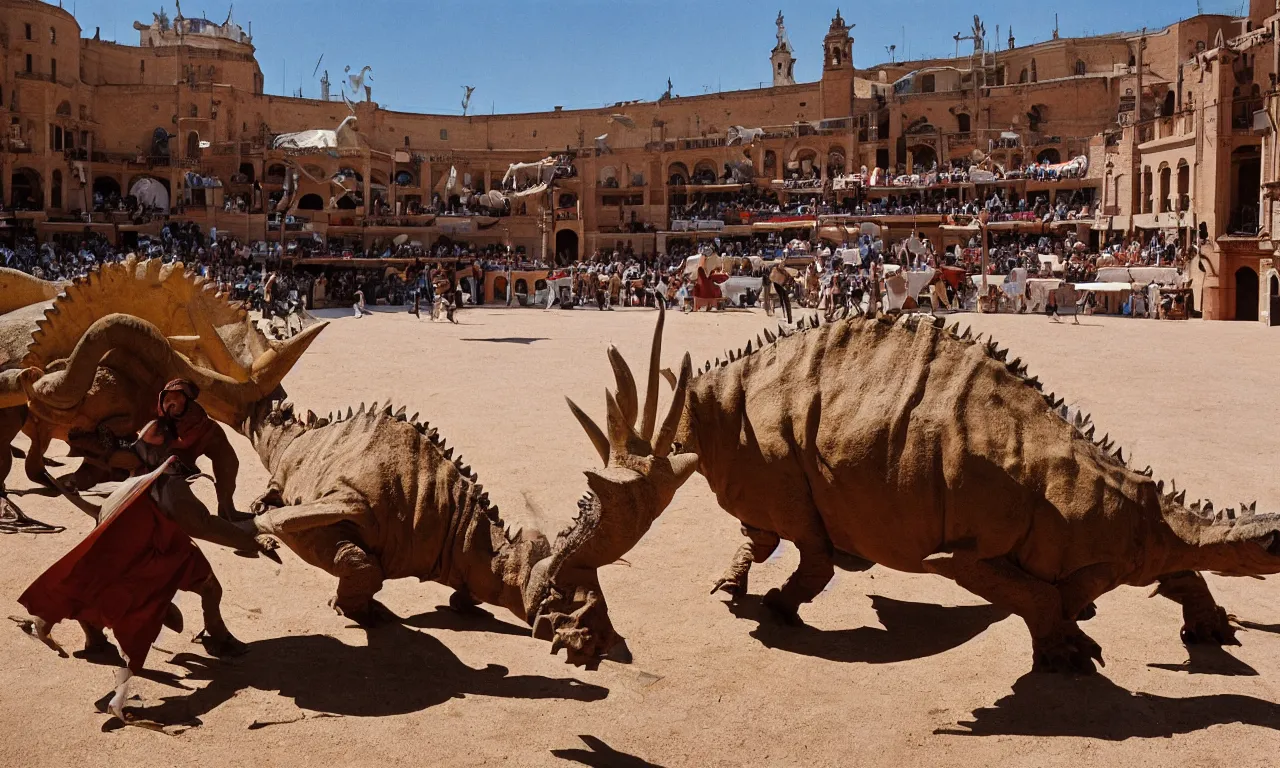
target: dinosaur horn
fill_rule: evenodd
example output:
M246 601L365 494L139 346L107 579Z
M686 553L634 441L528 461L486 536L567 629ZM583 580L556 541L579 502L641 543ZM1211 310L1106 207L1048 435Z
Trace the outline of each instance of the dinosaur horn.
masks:
M594 423L586 413L570 399L566 397L566 401L571 411L586 432L605 465L607 466L610 449L609 441L598 425Z
M271 348L262 354L253 362L250 372L250 377L258 392L258 399L274 391L298 360L329 322L323 321L306 329L285 342L271 343Z
M690 356L687 352L682 361L680 374L667 415L657 435L652 441L652 448L655 456L662 457L668 455L679 424L687 393L687 386L692 373L692 369Z
M125 350L148 370L155 371L161 378L186 378L200 387L202 403L206 403L215 417L231 415L220 410L213 412L220 405L231 407L260 400L262 395L255 382L241 382L194 364L174 350L160 330L147 321L129 315L111 314L96 321L87 329L72 352L64 370L36 377L31 372L39 373L38 369L27 369L21 380L30 400L54 409L65 410L74 408L81 402L93 383L98 366L103 357L114 350Z
M648 441L652 438L656 422L659 392L659 375L662 339L665 317L664 302L657 302L659 306L659 317L655 327L649 363L647 386L640 433L641 438Z
M624 421L630 426L635 424L638 410L637 387L632 373L628 365L617 348L611 345L606 352L614 372L617 385L617 399Z

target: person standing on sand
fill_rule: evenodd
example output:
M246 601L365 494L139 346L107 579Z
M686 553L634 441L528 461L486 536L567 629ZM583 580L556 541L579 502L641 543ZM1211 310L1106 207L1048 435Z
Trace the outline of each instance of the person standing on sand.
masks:
M355 302L353 306L354 313L356 318L361 318L367 314L372 314L366 310L365 298L362 289L358 287L357 288L354 293Z

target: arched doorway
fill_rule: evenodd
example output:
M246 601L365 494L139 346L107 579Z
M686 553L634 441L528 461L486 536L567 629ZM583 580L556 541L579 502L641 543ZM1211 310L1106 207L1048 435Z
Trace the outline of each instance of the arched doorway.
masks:
M505 275L498 275L495 279L493 285L493 300L500 300L505 301L508 293L508 282Z
M1258 321L1259 290L1259 281L1258 274L1252 268L1245 266L1235 270L1235 320Z
M937 162L937 156L935 150L929 145L922 144L910 147L910 150L915 173L924 173L930 171Z
M1037 158L1037 162L1041 164L1057 164L1061 162L1061 156L1057 149L1053 148L1047 148L1038 154Z
M121 188L119 183L114 177L104 176L100 176L94 179L92 191L96 195L101 195L104 199L108 199L114 196L119 197L121 194Z
M556 233L555 242L556 262L561 265L574 263L578 259L579 239L577 232L571 229L562 229Z
M312 193L303 196L299 199L298 208L302 210L314 210L318 211L324 209L324 202L320 195Z
M187 136L186 145L186 157L189 159L197 159L201 156L200 143L200 138L198 132L194 131L190 131Z
M239 165L238 172L239 176L243 177L244 183L252 184L255 180L255 173L254 164L246 162Z
M43 194L40 174L35 170L28 168L20 168L14 170L11 176L10 187L12 207L21 209L36 210L43 208Z

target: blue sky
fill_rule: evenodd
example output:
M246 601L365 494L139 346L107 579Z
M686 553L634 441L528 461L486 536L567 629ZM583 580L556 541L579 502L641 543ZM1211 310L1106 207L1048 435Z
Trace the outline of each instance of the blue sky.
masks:
M755 87L769 77L768 55L774 44L774 19L781 8L797 59L795 75L803 83L820 77L821 40L840 1L798 0L380 0L240 0L234 4L234 19L252 31L268 93L294 93L300 86L307 97L319 97L318 77L310 75L321 54L336 93L345 67L372 66L373 100L393 110L461 114L462 85L476 86L470 113L541 111L560 104L569 109L598 107L621 100L657 98L670 77L679 96ZM842 14L853 25L855 65L868 66L888 60L887 45L895 44L897 60L955 54L953 34L970 29L974 12L981 13L990 40L998 27L1002 46L1012 24L1018 45L1049 39L1054 25L1054 4L1022 0L844 0ZM1061 35L1072 36L1159 27L1196 14L1196 0L1077 0L1058 9ZM133 20L149 21L162 0L63 0L64 7L75 12L86 37L100 26L102 38L137 45ZM185 0L184 14L222 22L230 4L227 0ZM1248 0L1200 0L1206 13L1239 13ZM164 5L172 18L174 12L171 0Z

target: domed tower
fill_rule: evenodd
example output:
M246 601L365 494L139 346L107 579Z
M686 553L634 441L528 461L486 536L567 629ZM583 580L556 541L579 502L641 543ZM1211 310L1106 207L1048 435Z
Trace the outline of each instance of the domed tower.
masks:
M837 118L851 116L854 94L854 78L855 72L852 59L852 48L854 40L850 33L852 26L845 23L838 8L837 12L824 39L823 73L821 83L823 118Z
M780 10L776 20L777 32L777 43L771 53L771 61L773 77L772 81L774 86L794 85L794 65L795 61L792 48L786 33L783 14Z

